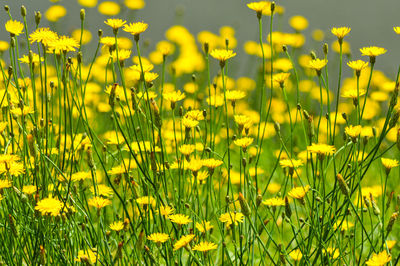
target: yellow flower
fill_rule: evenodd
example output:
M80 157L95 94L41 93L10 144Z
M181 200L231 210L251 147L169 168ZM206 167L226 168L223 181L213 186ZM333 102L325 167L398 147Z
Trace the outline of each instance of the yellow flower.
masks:
M58 35L54 32L52 31L48 28L39 28L29 35L29 39L31 43L31 44L35 42L41 43L46 46L50 45L48 44L58 39Z
M300 186L302 187L295 187L291 189L288 193L289 196L293 198L300 199L300 200L304 198L307 192L309 191L310 187L309 185L304 186L306 187Z
M278 73L273 75L273 81L277 82L280 86L282 88L283 88L284 82L289 78L290 74L291 73L287 73L283 72L282 73Z
M67 13L67 12L66 8L60 5L54 5L47 9L46 13L45 11L45 16L48 21L53 22L57 22L60 18L64 17Z
M257 11L255 12L260 13L264 10L270 7L270 3L269 3L265 1L260 1L258 2L252 2L247 4L247 7L252 10Z
M292 259L296 261L300 261L301 260L303 255L302 254L300 250L298 249L294 249L296 250L292 250L289 254L289 255Z
M160 214L165 217L167 217L173 213L174 213L175 209L169 206L160 206Z
M148 28L148 24L143 22L134 22L136 23L132 23L125 25L123 29L124 31L136 36L140 35L139 34L144 32Z
M339 40L339 42L347 35L350 33L351 29L352 28L346 27L337 27L339 28L334 27L331 29L331 33L336 36Z
M367 262L366 260L366 265L377 266L382 266L391 261L392 258L391 255L386 252L386 250L383 251L377 254L375 252L372 256Z
M44 215L48 214L52 216L58 216L63 207L63 203L55 198L49 197L50 198L45 198L39 201L35 207L35 211L36 210L40 211L42 215Z
M90 42L92 38L92 35L90 31L84 29L82 35L82 44L86 44ZM75 29L71 34L71 35L75 40L79 42L81 39L81 30L79 29Z
M280 166L283 168L297 168L303 165L303 164L302 160L290 159L283 159L279 161Z
M354 126L351 125L345 128L345 132L348 136L354 140L361 134L362 128L360 125Z
M207 231L211 230L213 227L209 221L200 221L202 222L197 222L195 226L197 230L198 230L203 233L205 233Z
M121 221L116 221L111 224L110 225L110 229L114 231L118 232L124 229L124 223Z
M228 228L231 224L238 225L238 222L243 223L243 220L244 216L242 213L238 212L229 212L227 213L221 214L221 216L219 218L220 221L227 224L226 225Z
M305 30L308 26L308 22L306 18L302 16L298 15L291 17L289 21L290 26L297 31L301 31Z
M172 214L174 215L169 215L168 218L171 222L181 225L185 225L193 221L187 216L182 214Z
M62 52L72 52L76 50L79 46L79 43L73 38L66 36L60 36L59 38L49 42L48 44L49 48L49 51L54 52L57 54L59 54Z
M154 207L156 203L156 201L154 197L150 196L142 196L144 197L137 198L136 201L139 205L152 205Z
M268 199L267 199L261 202L265 205L270 206L285 206L285 200L281 198L277 197L272 198Z
M235 54L232 50L222 49L215 49L211 51L210 54L212 57L220 61L220 63L224 63L229 59L234 57L235 55L236 57L236 52Z
M174 244L173 249L175 251L181 248L186 246L192 241L195 236L194 234L191 234L183 236Z
M9 43L5 41L0 40L0 52L3 52L9 49Z
M348 230L353 227L354 227L354 224L352 222L344 221L343 223L340 221L338 221L333 224L333 229L336 230L339 228L341 229L339 230L343 232Z
M88 205L95 207L98 209L104 208L105 207L111 204L111 201L108 199L107 199L100 197L97 196L88 200Z
M398 161L394 159L385 158L381 158L382 163L386 170L387 175L388 174L392 168L399 166L399 161Z
M393 28L393 29L395 33L400 35L400 27L396 26L394 27Z
M324 248L322 251L323 253L328 255L333 259L334 259L338 258L340 254L338 249L334 249L330 247L329 247L325 250Z
M362 54L362 56L369 56L371 64L375 63L375 60L376 56L382 55L386 53L387 51L385 48L373 46L369 46L371 47L366 47L360 48L360 50Z
M119 19L107 19L104 23L109 26L113 28L115 30L123 26L126 22L125 20Z
M86 7L92 8L96 6L97 4L97 0L78 0L78 3L83 6Z
M125 0L124 3L126 7L133 10L137 10L142 9L144 8L146 4L144 0Z
M321 69L327 65L328 61L329 60L323 59L322 60L318 58L315 59L310 61L309 64L309 68L313 69L317 71L317 73L320 73Z
M351 99L356 100L357 98L362 96L366 94L366 90L360 88L357 94L357 88L351 87L342 91L341 96L344 98L353 98Z
M79 250L77 258L75 258L75 261L78 262L87 262L93 264L95 264L97 260L98 255L93 251L90 249L86 249L88 250Z
M239 146L240 148L241 146L244 151L245 151L248 146L252 144L253 140L253 138L249 137L242 137L244 138L239 138L234 141L235 145Z
M312 145L307 147L307 151L311 153L314 153L320 156L331 155L332 155L336 152L336 148L334 146L325 144L318 144L312 143Z
M147 239L153 242L158 243L162 243L166 242L169 238L169 235L165 233L152 233L151 235L147 236Z
M24 28L24 25L20 22L16 20L8 20L5 25L5 30L9 32L11 36L19 36L22 32Z
M185 98L185 94L178 90L179 91L175 91L167 92L163 93L163 96L166 100L171 102L171 109L174 109L175 107L175 103L184 99Z
M185 128L186 129L190 129L196 127L199 123L199 121L194 120L188 117L184 117L182 120L182 124Z
M97 191L97 195L107 197L109 197L113 195L113 190L109 187L103 184L98 184L96 190ZM90 190L94 195L95 193L95 189L93 185L90 189Z
M22 191L24 193L28 195L31 195L36 192L37 189L36 186L32 185L25 185L27 186L23 186Z
M108 1L104 1L106 2L102 2L98 7L98 12L104 15L108 16L112 16L116 15L120 13L120 8L119 4L118 4L114 2Z
M205 241L203 241L198 244L196 244L193 248L193 250L196 250L201 252L205 252L216 249L217 247L218 246L214 243Z
M223 161L217 159L211 158L207 159L204 159L203 162L203 166L204 166L210 169L213 169L223 164Z
M19 162L12 161L10 162L5 162L1 164L0 165L0 174L4 174L7 173L13 176L19 176L25 173L25 171L24 164Z
M12 182L8 180L4 180L0 179L0 190L4 189L5 188L10 188L12 186Z
M226 99L231 101L234 102L243 98L246 96L246 93L242 91L238 90L227 90L226 93Z
M347 63L348 66L354 70L359 74L363 69L367 68L369 63L362 60L354 60L356 61L351 61Z

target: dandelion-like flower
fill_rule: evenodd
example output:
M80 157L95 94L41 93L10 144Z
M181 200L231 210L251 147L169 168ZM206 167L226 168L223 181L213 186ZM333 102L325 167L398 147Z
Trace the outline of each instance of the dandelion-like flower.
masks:
M323 159L325 155L326 156L332 155L336 152L336 148L334 146L325 144L318 144L312 143L312 145L307 147L307 150L308 152L317 154L319 159Z
M363 127L359 125L355 126L349 125L351 126L349 126L345 128L345 132L352 140L355 144L357 137L361 134L362 128Z
M169 239L169 235L165 233L152 233L151 235L147 236L147 239L158 244L164 243L165 242Z
M351 29L352 28L346 27L337 27L339 28L334 27L331 29L331 33L337 37L340 44L341 43L342 43L343 38L350 33Z
M274 74L273 79L273 81L277 82L280 86L282 89L284 86L284 82L290 77L290 73L287 73L284 72L280 73Z
M195 226L197 230L198 230L203 233L205 233L207 231L211 230L213 227L209 221L200 221L202 222L197 222Z
M11 37L16 36L18 36L23 32L24 26L20 21L14 20L8 20L5 25L5 27L6 31L10 33Z
M194 239L195 235L194 234L191 234L183 236L174 244L173 249L175 251L181 248L186 246Z
M267 199L261 202L265 205L274 207L279 206L285 206L285 200L283 198L275 197L273 198Z
M98 257L96 253L90 249L86 249L88 250L79 250L78 255L75 259L76 262L89 262L87 263L95 264L97 260L97 256Z
M370 63L373 64L375 63L375 60L377 56L385 54L388 51L384 48L375 46L369 46L371 47L366 47L360 48L360 50L362 54L362 56L369 56L370 58Z
M109 26L113 28L113 30L116 30L122 27L126 22L125 20L119 19L113 18L115 19L107 19L104 23Z
M220 221L224 223L226 223L226 227L228 227L233 224L236 225L238 225L239 222L242 223L244 218L244 216L242 213L238 212L230 212L222 214L221 215L219 218Z
M193 251L194 250L202 252L208 252L208 251L216 249L218 247L215 243L204 241L203 241L198 244L197 244L193 247Z
M148 24L143 22L136 22L134 23L126 24L123 29L124 31L129 33L133 35L134 35L135 41L138 41L139 39L139 35L144 32L148 28Z
M396 34L400 35L400 27L398 26L394 26L393 29Z
M57 33L56 33L52 31L48 28L39 28L29 35L29 40L31 43L31 44L35 42L41 43L45 46L46 46L50 45L48 44L55 41L58 37Z
M316 72L318 76L321 74L321 69L325 67L327 65L328 61L329 60L324 59L321 59L317 58L312 60L309 62L309 68L316 70Z
M356 61L351 61L346 64L355 71L357 76L361 75L360 74L363 69L367 68L369 63L362 60L354 60Z
M291 189L288 193L288 197L289 196L296 199L300 200L300 201L304 206L304 198L307 192L309 191L310 187L309 185L304 186L306 187L300 186L302 187L295 187Z
M108 199L107 199L100 197L97 196L97 197L92 198L88 200L88 205L92 206L98 209L99 210L111 204L111 201Z
M366 265L377 266L382 266L390 262L392 258L390 254L388 254L386 250L383 250L383 251L377 254L378 253L374 253L371 258L367 261L366 262L365 261Z
M256 11L257 15L258 18L260 19L264 10L266 10L270 7L270 3L269 3L266 1L260 1L258 2L252 2L247 4L247 7L252 10Z
M216 59L219 60L221 68L222 68L225 66L225 62L229 59L234 57L235 55L236 57L236 53L233 52L233 50L221 49L215 49L210 52L210 54L211 56Z
M185 225L193 221L186 215L180 214L172 214L174 215L169 215L168 218L171 222L181 225Z
M301 249L296 249L292 251L289 254L290 257L295 261L299 261L301 260L303 255L302 254L300 250Z
M41 211L39 212L43 215L45 215L58 216L63 207L63 203L57 199L50 197L49 198L45 198L39 201L35 207L35 210Z
M385 158L381 158L382 165L384 166L387 174L389 174L390 170L395 167L398 167L399 165L399 161L394 159Z
M124 229L124 223L121 221L116 221L111 224L110 225L110 229L114 231L118 232Z

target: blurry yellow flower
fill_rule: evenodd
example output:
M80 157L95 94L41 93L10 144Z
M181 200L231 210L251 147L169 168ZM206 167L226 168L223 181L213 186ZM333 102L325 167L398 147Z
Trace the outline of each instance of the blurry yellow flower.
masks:
M113 195L113 189L103 184L98 184L96 189L97 195L107 197L109 197ZM91 193L94 194L95 194L95 189L93 185L90 189Z
M194 234L191 234L183 236L174 244L173 249L175 251L181 248L186 246L194 239L195 235Z
M120 19L116 19L116 18L114 19L107 19L104 23L109 26L113 28L114 30L122 27L126 22L127 21Z
M246 93L242 91L236 90L229 90L227 91L226 92L226 99L232 101L240 100L241 99L245 97L246 95Z
M117 3L109 1L104 1L106 2L102 2L98 7L98 12L104 15L109 16L114 16L120 13L120 7Z
M400 27L396 26L394 27L393 28L393 29L395 33L400 35Z
M172 214L174 213L175 209L169 206L160 206L160 214L165 217L167 217Z
M239 138L234 141L235 145L239 146L240 147L245 151L247 147L251 145L254 139L250 137L242 137L244 138Z
M134 10L139 10L144 8L146 4L144 0L125 0L124 3L127 8Z
M0 179L0 190L1 190L5 188L10 188L12 186L12 182L8 180L6 180Z
M342 232L346 231L355 226L354 225L352 222L345 221L341 222L343 221L338 221L333 224L333 229L336 230L339 228Z
M238 212L230 212L222 214L221 215L219 218L219 219L222 223L226 223L226 227L229 227L231 224L238 225L238 222L243 223L244 216L242 213Z
M47 20L53 22L57 22L60 18L64 17L67 13L67 11L64 6L58 5L54 5L47 9L46 13L45 11L45 16Z
M158 243L162 243L166 242L169 238L169 235L165 233L152 233L151 235L147 236L147 239L153 242Z
M236 52L235 54L232 50L220 49L215 49L211 51L210 54L212 57L218 60L222 63L223 63L227 60L235 56L236 56Z
M290 257L295 261L299 261L301 260L303 255L302 254L300 250L301 249L296 249L292 251L289 254Z
M304 186L306 187L300 186L302 187L295 187L291 189L288 193L288 197L289 195L290 197L302 200L305 196L308 191L309 191L310 187L309 185Z
M217 248L217 245L215 243L204 241L203 241L198 244L197 244L193 247L193 251L194 250L202 252L207 252L209 251Z
M386 173L389 173L392 168L400 166L399 165L399 161L394 159L385 158L381 158L382 165L385 167L386 171Z
M290 159L283 159L279 161L280 166L283 168L297 168L303 165L303 164L302 160Z
M171 222L181 225L185 225L193 221L186 215L180 214L171 214L173 215L169 215L168 218Z
M270 206L284 206L285 204L285 200L281 198L277 197L275 197L273 198L267 199L261 202L265 205Z
M136 36L144 32L148 28L148 24L143 22L136 22L134 23L126 24L123 29L124 31Z
M324 35L324 31L320 30L322 29L317 29L313 31L312 34L312 38L316 41L320 42L323 41L325 33Z
M348 136L354 140L361 134L362 128L360 125L354 126L350 125L345 128L345 132Z
M24 28L24 25L20 22L16 20L8 20L5 25L5 27L6 31L10 33L11 36L19 36L22 32Z
M265 1L260 1L258 2L252 2L247 4L247 7L252 10L256 11L256 12L261 14L264 9L270 8L270 3L269 3Z
M195 226L197 230L198 230L203 233L205 233L207 231L211 230L213 227L209 221L200 221L202 222L197 222Z
M28 195L31 195L36 192L37 189L36 186L32 185L25 185L27 186L23 186L22 191L24 193Z
M290 73L281 72L283 73L278 73L273 75L273 81L277 82L280 86L282 89L284 85L284 83L290 76Z
M86 44L90 42L92 38L92 35L90 31L84 29L82 35L82 44ZM79 29L75 29L71 34L71 35L75 40L79 42L81 38L81 30Z
M0 40L0 52L3 52L9 49L9 43L5 41Z
M95 264L97 260L98 256L95 252L90 249L85 249L87 250L79 250L77 258L75 258L75 261L78 262L89 262L87 263Z
M338 249L334 249L330 247L326 248L326 250L324 249L321 251L326 255L330 255L328 256L332 258L333 259L334 259L338 258L340 254Z
M308 26L308 22L306 18L302 16L298 15L291 17L289 21L290 26L297 31L301 31L305 30Z
M334 146L325 144L318 144L312 143L312 145L307 147L307 151L311 153L314 153L320 156L323 155L332 155L336 152L336 148Z
M53 52L53 50L56 54L60 54L62 52L72 52L76 50L79 46L79 43L73 38L66 36L61 36L57 39L49 42L48 47L49 45L49 51Z
M35 211L36 210L40 211L42 215L44 215L48 214L52 216L58 216L60 212L63 207L63 203L55 198L49 197L50 198L45 198L39 201L35 207Z
M99 0L78 0L78 3L83 6L86 7L92 8L96 6L98 1Z
M390 262L392 258L390 254L388 254L386 250L383 250L383 251L377 254L378 253L374 253L371 258L367 261L366 262L365 261L366 265L377 266L382 266Z
M366 90L360 88L358 92L357 93L357 88L351 87L352 88L347 88L342 91L341 96L341 97L346 98L353 98L351 99L356 100L360 95L360 97L366 94Z
M155 206L156 202L155 198L151 196L142 196L144 197L137 198L136 201L139 205L150 205Z
M44 60L43 58L39 58L39 55L35 53L32 53L32 63L34 64L38 64L39 62L43 62ZM29 56L27 55L23 55L23 57L19 59L18 60L22 63L28 64L30 63Z
M346 27L337 27L339 28L334 27L331 29L331 33L336 36L339 40L340 43L341 41L344 37L350 33L351 29L352 28Z
M124 229L124 223L121 221L116 221L111 224L110 225L110 229L114 231L118 232Z
M194 152L195 148L195 146L190 144L184 144L179 147L179 151L184 155L187 156Z

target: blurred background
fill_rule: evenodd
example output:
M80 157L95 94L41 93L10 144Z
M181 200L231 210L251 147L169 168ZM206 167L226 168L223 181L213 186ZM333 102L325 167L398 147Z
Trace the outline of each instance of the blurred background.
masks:
M277 16L274 25L274 30L293 32L288 23L289 18L295 15L302 15L308 19L309 27L303 32L306 37L306 41L302 52L307 53L312 49L322 56L322 45L324 41L330 45L337 38L330 33L330 29L334 26L348 26L352 28L350 35L345 38L351 45L352 59L360 59L359 47L374 45L386 48L388 52L378 58L376 68L384 71L393 78L400 62L400 37L394 33L393 26L400 26L400 19L398 15L400 8L400 1L396 0L377 1L373 0L337 0L333 1L325 0L309 0L303 1L284 0L275 2L285 8L284 16ZM238 45L235 50L238 54L237 60L244 56L243 45L245 41L251 40L258 41L258 26L255 12L247 8L246 3L251 1L233 0L145 0L146 4L142 10L131 10L121 5L121 12L114 17L127 19L129 23L137 20L146 22L150 25L143 38L149 41L150 46L163 39L166 30L173 25L182 24L196 37L198 32L205 30L218 34L221 26L229 25L235 28ZM67 10L67 15L54 24L58 32L65 34L69 34L80 26L79 11L82 7L77 0L64 0L53 3L48 0L0 0L2 6L9 5L14 18L20 20L20 6L25 5L28 11L28 22L31 28L34 29L34 11L39 10L44 14L51 5L63 5ZM105 1L99 0L94 8L85 7L87 16L86 28L92 32L93 36L92 45L96 43L96 33L99 28L103 29L106 35L110 35L112 30L102 22L108 17L98 13L98 5ZM312 32L317 29L325 31L325 39L321 42L317 42L311 38ZM0 18L2 25L9 19L3 8ZM8 40L8 35L3 26L0 32L0 39ZM269 17L264 17L265 38L266 36ZM43 18L41 27L50 24ZM124 1L112 1L118 3Z

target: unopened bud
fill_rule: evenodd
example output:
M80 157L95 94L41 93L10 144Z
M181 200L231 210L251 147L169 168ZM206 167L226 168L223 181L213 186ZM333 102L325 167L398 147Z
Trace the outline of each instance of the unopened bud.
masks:
M21 15L22 17L26 17L27 11L24 5L22 5L21 8Z
M80 17L81 21L84 21L85 19L85 9L81 9L80 12Z
M37 27L40 23L42 16L40 11L36 11L38 12L35 12L35 21Z
M249 206L246 200L241 192L239 192L239 201L241 208L241 210L244 216L246 216L246 217L250 215L251 211Z

